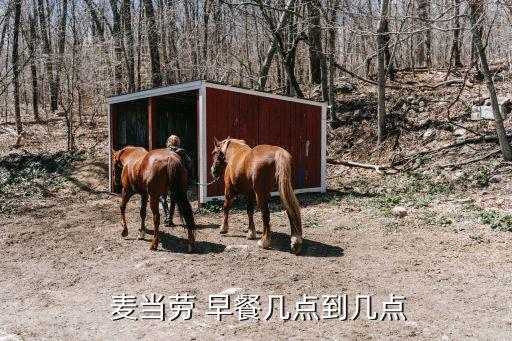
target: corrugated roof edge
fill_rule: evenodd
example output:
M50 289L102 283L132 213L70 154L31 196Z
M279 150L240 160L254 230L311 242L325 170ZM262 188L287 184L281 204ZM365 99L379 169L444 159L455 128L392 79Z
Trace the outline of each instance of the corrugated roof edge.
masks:
M271 92L224 84L222 83L203 80L197 80L195 81L180 83L172 85L153 88L137 92L127 93L119 95L107 97L107 103L110 104L120 103L128 101L163 95L187 91L199 89L204 85L207 87L223 89L236 92L249 93L256 95L275 98L297 102L320 106L327 106L327 103L283 94L276 94Z

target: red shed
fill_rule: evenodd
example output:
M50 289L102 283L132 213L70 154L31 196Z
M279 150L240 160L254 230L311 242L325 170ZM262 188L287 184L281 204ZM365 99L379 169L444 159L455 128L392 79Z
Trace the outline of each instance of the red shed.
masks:
M142 146L149 150L164 147L167 137L173 133L181 137L182 145L190 154L194 164L194 175L201 184L213 180L209 170L212 163L211 154L215 137L220 140L228 136L243 139L251 146L262 144L269 144L281 146L290 152L294 159L293 176L294 185L297 193L312 192L326 192L326 104L309 100L218 84L205 81L195 81L107 98L109 109L108 119L110 148L117 150L127 145ZM208 187L198 186L197 190L199 203L204 203L215 198L223 199L223 184L219 182ZM110 177L111 191L115 190L112 186L112 160L110 151Z

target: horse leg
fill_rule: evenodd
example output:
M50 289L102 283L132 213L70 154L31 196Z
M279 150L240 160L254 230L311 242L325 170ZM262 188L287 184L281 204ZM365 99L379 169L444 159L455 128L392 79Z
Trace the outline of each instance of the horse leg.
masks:
M152 241L150 249L153 250L157 250L158 244L159 225L160 221L159 207L158 197L149 196L151 197L149 198L150 204L150 208L152 212L153 216L153 222L154 228Z
M172 196L170 198L171 200L169 213L168 218L168 222L167 226L172 227L176 225L173 222L173 218L175 210L176 204L176 202Z
M121 200L119 206L121 213L121 225L123 229L121 234L124 238L128 235L128 231L126 222L125 213L127 204L130 199L132 195L132 194L128 192L129 191L123 189L122 191L122 195Z
M263 234L261 239L258 243L258 246L262 248L269 248L270 244L271 233L270 226L270 213L268 205L268 195L262 195L256 194L256 198L257 202L262 214L263 226Z
M247 203L247 212L249 221L249 225L247 235L247 239L252 240L252 239L256 239L256 233L254 221L253 217L254 213L254 202L255 198L253 193L247 197L248 202Z
M145 231L146 233L145 226L145 222L147 211L148 194L144 194L142 195L141 196L141 206L140 210L141 224L139 232L138 239L143 240L145 237Z
M168 221L168 214L169 208L167 204L167 199L168 193L167 191L163 193L160 199L164 211L164 215L165 219L164 222L167 223Z
M191 229L187 229L188 237L188 253L191 253L195 251L195 238L194 231Z
M223 205L223 212L224 214L223 223L221 227L220 233L222 234L226 234L228 232L229 226L228 222L229 208L235 199L235 198L228 195L226 195L226 198Z

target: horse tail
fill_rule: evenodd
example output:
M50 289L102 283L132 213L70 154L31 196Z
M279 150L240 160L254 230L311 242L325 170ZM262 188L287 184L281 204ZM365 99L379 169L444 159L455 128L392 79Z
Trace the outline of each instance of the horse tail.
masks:
M300 205L296 197L292 186L291 175L292 156L284 149L281 149L276 152L275 160L276 168L276 175L281 202L285 208L290 221L292 235L301 238L303 237L301 218Z
M169 157L168 162L169 189L171 197L176 201L180 215L185 221L187 230L194 231L196 228L193 212L187 197L187 182L188 184L187 172L182 162L177 162L176 158Z

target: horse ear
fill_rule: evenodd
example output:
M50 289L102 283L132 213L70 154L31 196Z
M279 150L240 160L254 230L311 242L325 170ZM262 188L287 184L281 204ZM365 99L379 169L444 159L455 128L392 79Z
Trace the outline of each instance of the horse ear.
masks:
M220 140L219 142L215 136L214 137L214 144L215 146L219 144Z

